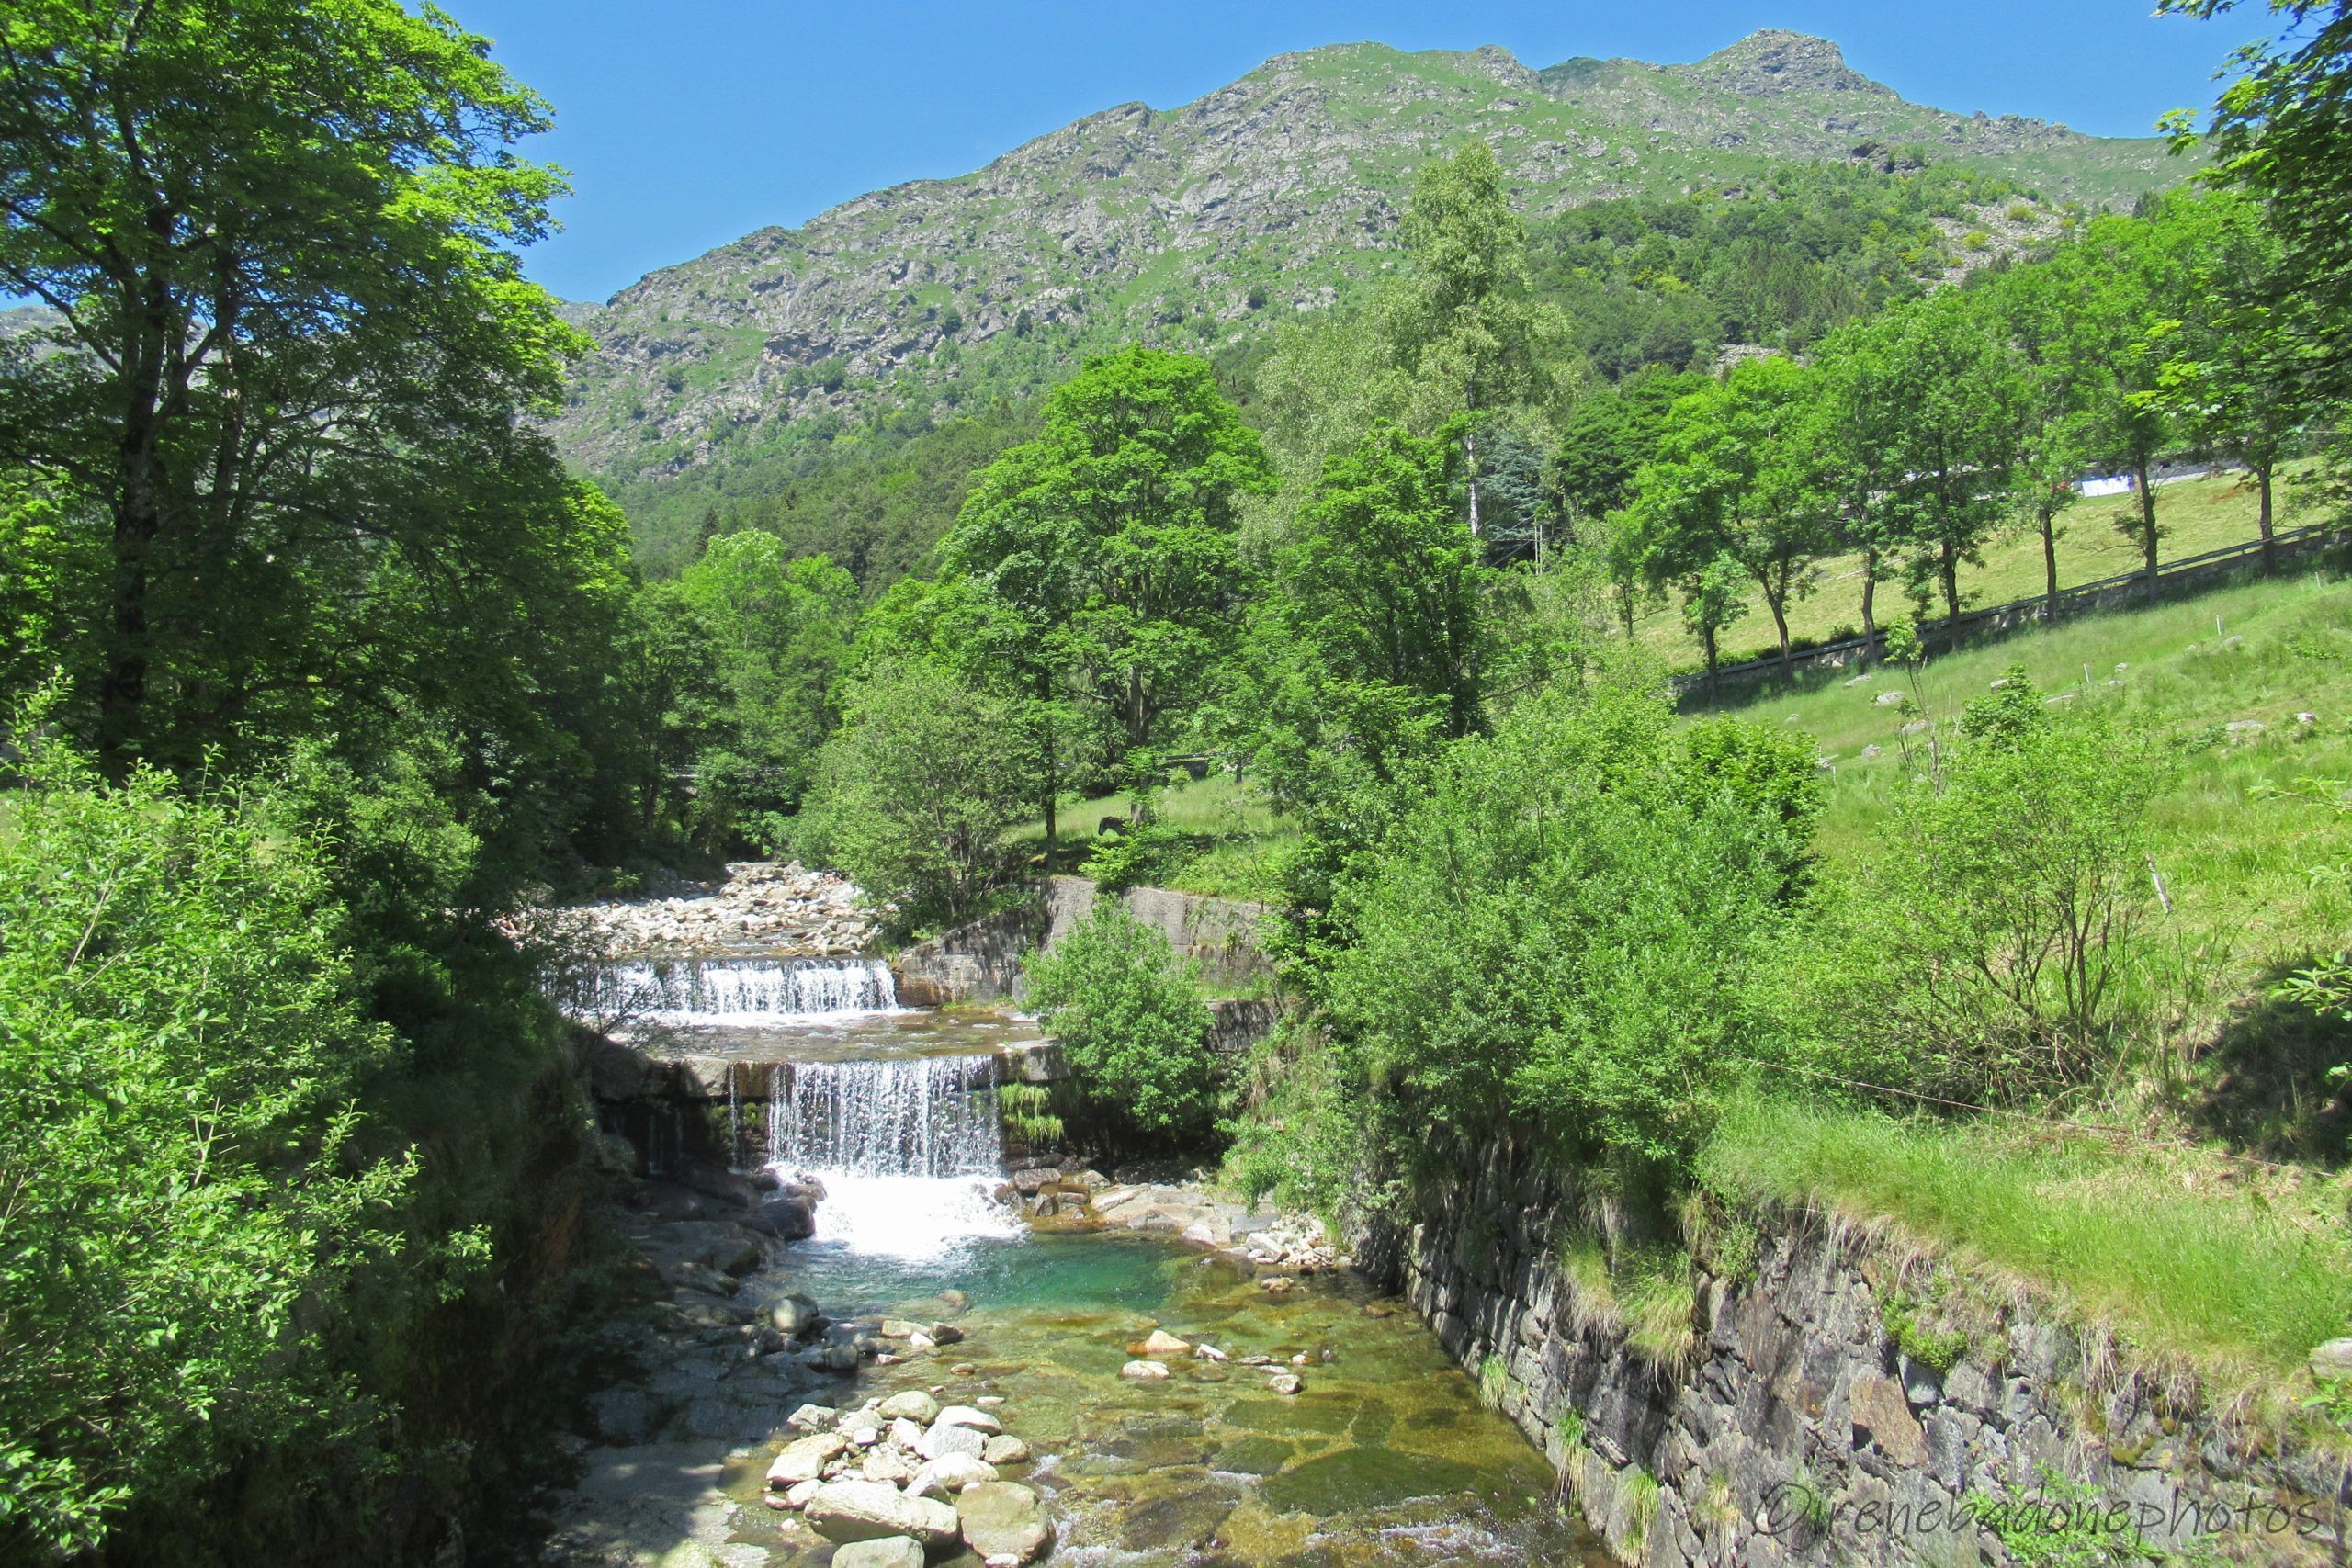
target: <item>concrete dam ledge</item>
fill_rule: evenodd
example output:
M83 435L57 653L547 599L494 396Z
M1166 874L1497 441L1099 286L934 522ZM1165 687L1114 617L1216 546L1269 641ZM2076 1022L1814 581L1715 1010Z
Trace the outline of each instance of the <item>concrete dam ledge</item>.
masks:
M781 1058L702 1053L672 1053L655 1043L595 1035L584 1043L582 1063L594 1098L605 1102L663 1101L700 1103L763 1102L788 1092L797 1071L818 1064ZM1050 1039L1010 1043L992 1051L948 1059L996 1063L993 1077L976 1069L972 1088L979 1089L1001 1083L1047 1084L1069 1076L1061 1045Z

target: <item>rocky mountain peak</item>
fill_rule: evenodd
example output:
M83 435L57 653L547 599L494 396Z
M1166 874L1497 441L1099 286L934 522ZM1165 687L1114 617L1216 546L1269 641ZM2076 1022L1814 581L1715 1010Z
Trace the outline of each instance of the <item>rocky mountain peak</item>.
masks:
M1518 206L1537 222L1580 202L1702 190L1751 174L1758 161L1871 158L1885 169L1917 167L1923 147L2065 198L2123 200L2179 175L2159 141L2101 141L2019 119L1973 118L1911 103L1849 69L1834 43L1777 29L1757 33L1691 65L1579 58L1534 73L1503 48L1411 52L1368 41L1284 54L1191 103L1159 111L1133 101L1102 109L1024 143L970 174L911 182L854 198L793 229L768 229L647 276L598 310L569 313L600 345L575 371L555 434L575 464L619 483L660 484L703 466L780 468L786 452L828 441L866 419L1033 396L1088 354L1137 338L1207 352L1242 347L1280 322L1334 307L1391 265L1397 218L1427 164L1474 139L1493 147Z
M1674 69L1676 74L1747 96L1771 96L1802 92L1854 92L1894 98L1893 90L1853 71L1846 62L1840 49L1834 41L1782 29L1760 29L1693 64Z

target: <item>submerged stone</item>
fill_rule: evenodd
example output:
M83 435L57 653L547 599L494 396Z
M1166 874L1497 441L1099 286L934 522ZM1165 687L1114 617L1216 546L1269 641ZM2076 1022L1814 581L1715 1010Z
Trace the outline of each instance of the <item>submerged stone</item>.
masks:
M1237 1399L1227 1406L1220 1418L1227 1425L1257 1432L1274 1434L1313 1433L1334 1436L1346 1431L1356 1417L1355 1403L1334 1397Z
M1211 1470L1261 1476L1273 1475L1296 1454L1290 1443L1264 1437L1250 1437L1228 1443L1216 1452L1208 1461Z
M1367 1447L1340 1450L1305 1461L1267 1480L1263 1493L1269 1506L1282 1512L1303 1511L1321 1516L1388 1506L1409 1500L1466 1490L1476 1481L1473 1467L1449 1460L1383 1448Z
M939 1416L941 1407L939 1402L922 1390L909 1390L892 1395L882 1402L878 1413L887 1420L908 1419L925 1427Z
M1201 1549L1212 1545L1218 1530L1236 1507L1236 1499L1213 1494L1198 1494L1191 1495L1161 1498L1134 1506L1124 1512L1120 1523L1119 1545L1131 1551Z

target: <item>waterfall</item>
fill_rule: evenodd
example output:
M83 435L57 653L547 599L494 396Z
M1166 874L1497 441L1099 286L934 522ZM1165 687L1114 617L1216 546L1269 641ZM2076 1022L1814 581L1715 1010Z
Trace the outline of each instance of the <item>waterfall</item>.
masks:
M770 1161L780 1167L866 1176L999 1176L1002 1160L1001 1131L995 1095L997 1061L993 1055L797 1064L775 1068L769 1121Z
M639 1019L677 1026L780 1026L825 1021L897 1010L895 986L888 965L877 959L690 959L616 964L595 972L575 1013L605 1020Z
M996 1091L997 1062L993 1055L778 1065L772 1068L769 1127L769 1161L782 1172L814 1174L827 1192L818 1210L818 1237L856 1251L926 1258L965 1237L1017 1235L1020 1227L989 1191L1001 1178L1002 1143Z

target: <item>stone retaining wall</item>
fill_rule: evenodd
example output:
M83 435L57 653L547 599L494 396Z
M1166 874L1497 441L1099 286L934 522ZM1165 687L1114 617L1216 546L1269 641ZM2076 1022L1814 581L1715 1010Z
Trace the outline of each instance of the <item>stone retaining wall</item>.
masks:
M907 1005L932 1006L1018 998L1025 991L1020 960L1030 951L1052 945L1090 911L1098 895L1097 884L1086 878L1058 874L1043 880L1033 900L1018 908L985 918L901 951L891 962L900 1000ZM1136 919L1159 931L1179 953L1201 962L1204 977L1221 987L1250 987L1272 973L1259 943L1259 925L1268 912L1266 906L1154 888L1133 888L1117 895Z
M1560 1471L1593 1526L1625 1560L1660 1568L1694 1564L1767 1568L1784 1563L1967 1564L2009 1561L1994 1534L1962 1506L1973 1495L2037 1488L2044 1471L2089 1486L2107 1506L2123 1505L2149 1541L2177 1551L2218 1522L2222 1561L2322 1563L2345 1528L2348 1479L2344 1464L2310 1452L2282 1456L2218 1420L2189 1393L2122 1371L2111 1344L2068 1330L2036 1303L1966 1291L1941 1264L1804 1212L1755 1215L1755 1244L1734 1278L1696 1271L1693 1356L1686 1367L1657 1369L1634 1353L1623 1330L1564 1279L1556 1252L1571 1211L1532 1160L1498 1145L1408 1224L1374 1225L1356 1243L1358 1264L1402 1290L1448 1348ZM1928 1348L1943 1369L1906 1355L1890 1326L1889 1303L1929 1331L1964 1333L1966 1349Z

